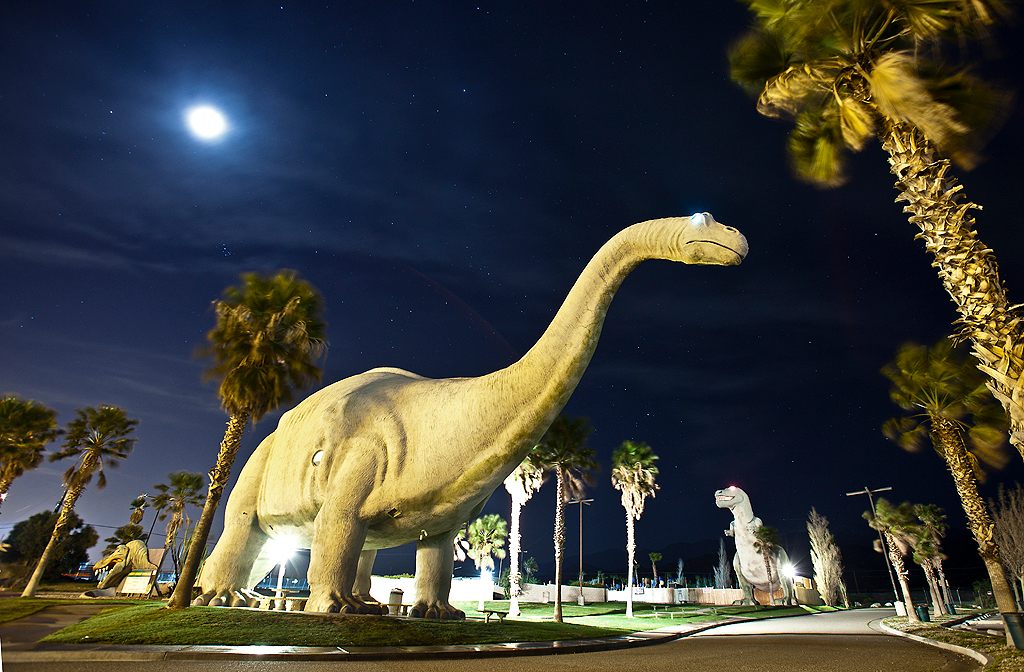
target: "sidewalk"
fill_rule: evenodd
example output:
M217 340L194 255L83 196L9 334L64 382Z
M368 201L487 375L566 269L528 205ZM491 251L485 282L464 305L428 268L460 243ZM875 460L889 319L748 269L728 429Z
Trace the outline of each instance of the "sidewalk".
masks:
M30 616L0 625L0 641L4 663L30 663L87 661L221 660L301 660L306 661L465 658L563 654L600 651L660 644L723 625L749 620L741 617L730 617L714 623L682 624L619 636L590 639L468 645L367 647L236 646L196 645L158 646L152 645L80 645L39 643L40 639L55 631L87 618L102 609L104 605L62 605L45 609Z

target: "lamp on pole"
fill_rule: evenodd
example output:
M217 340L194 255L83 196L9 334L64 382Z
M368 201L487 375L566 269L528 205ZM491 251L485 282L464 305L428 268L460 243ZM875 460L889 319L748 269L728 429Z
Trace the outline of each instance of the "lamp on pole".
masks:
M586 499L577 499L568 501L567 504L579 506L579 574L578 578L580 591L578 602L581 606L584 604L583 591L583 541L582 512L584 504L589 506L594 500L591 498Z
M882 552L882 554L889 576L894 596L894 604L900 601L899 594L897 590L892 566L888 553L888 547L882 535L881 530L877 530ZM892 491L894 489L890 486L875 489L871 489L865 486L863 490L845 493L847 497L862 495L866 495L868 499L870 508L873 516L877 515L876 514L874 503L872 495L876 493Z

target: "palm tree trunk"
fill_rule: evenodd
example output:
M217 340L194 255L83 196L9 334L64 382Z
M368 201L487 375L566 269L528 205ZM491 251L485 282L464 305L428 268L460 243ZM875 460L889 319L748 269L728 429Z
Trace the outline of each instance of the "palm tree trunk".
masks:
M774 590L773 583L773 573L771 567L770 556L770 552L763 552L762 555L764 560L768 581L768 590L770 605L775 606Z
M209 473L210 485L201 515L193 534L188 553L182 567L173 593L168 604L168 608L187 608L191 603L193 587L197 578L199 565L203 557L214 517L225 487L229 479L232 466L241 444L242 435L250 416L248 412L230 415L215 466Z
M561 580L562 574L562 558L564 547L565 530L564 509L564 476L563 469L560 464L556 469L556 501L555 518L553 539L555 548L555 590L554 621L562 622Z
M20 597L34 597L46 568L50 563L60 537L67 526L71 514L78 499L84 490L84 486L74 485L67 490L62 502L62 506L50 538L27 584Z
M634 577L633 570L635 559L636 546L635 541L635 522L632 513L627 508L626 513L627 545L626 547L628 558L627 584L626 586L627 594L627 598L626 617L633 618L633 587Z
M989 378L988 387L1010 417L1010 440L1024 458L1024 341L1021 337L1021 318L1011 310L1000 276L994 253L979 240L971 210L981 210L980 206L967 200L956 178L948 174L951 162L940 157L930 142L912 125L889 121L881 138L883 147L889 154L890 171L897 177L898 202L905 201L904 212L911 214L909 220L920 228L918 237L922 239L943 284L959 312L959 337L971 340L979 367Z
M891 534L884 533L891 562L899 583L908 620L915 623L921 623L920 619L915 612L908 579L908 572L904 563L902 554Z
M944 615L949 613L943 603L942 597L938 585L937 578L930 560L925 560L920 564L925 575L929 591L930 601L932 602L936 615Z
M994 537L994 524L979 493L960 427L954 422L939 416L932 416L931 421L934 443L941 450L949 468L981 557L988 573L998 609L1002 613L1016 613L1016 606L1000 556L999 549ZM1009 628L1007 628L1007 643L1011 644Z
M947 580L944 571L944 566L941 558L935 558L934 561L936 573L941 589L944 602L948 607L953 607L953 601L949 591L948 581Z
M511 528L509 542L510 563L509 576L509 591L510 595L509 616L519 616L521 612L519 606L519 596L522 592L519 559L521 543L520 523L522 504L513 496L511 518Z

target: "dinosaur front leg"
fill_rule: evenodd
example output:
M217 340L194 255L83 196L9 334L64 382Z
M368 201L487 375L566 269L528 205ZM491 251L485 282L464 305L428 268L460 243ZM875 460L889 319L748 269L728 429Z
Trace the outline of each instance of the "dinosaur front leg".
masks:
M376 606L381 614L388 614L388 607L372 597L370 593L372 572L373 566L377 552L376 548L369 550L363 550L360 554L357 565L356 578L354 585L353 591L355 598L364 602L371 606Z
M410 616L420 618L433 618L445 620L465 620L465 612L454 607L448 602L454 561L454 543L455 531L420 540L417 545L416 568L416 603L409 611Z
M354 508L335 503L326 503L315 519L308 574L310 586L310 595L304 611L361 614L379 613L378 606L371 606L353 594L359 558L366 535L365 525L358 519Z
M198 582L201 594L193 601L193 605L224 606L247 606L246 598L240 591L254 587L249 582L256 560L268 538L258 524L255 507L255 494L247 491L254 490L258 484L240 483L231 494L225 514L225 528L213 552L204 564ZM255 581L265 575L265 571Z

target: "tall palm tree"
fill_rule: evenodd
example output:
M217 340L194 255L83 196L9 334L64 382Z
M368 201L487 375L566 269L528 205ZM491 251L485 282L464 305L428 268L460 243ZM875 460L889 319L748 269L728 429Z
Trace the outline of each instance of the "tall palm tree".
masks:
M535 449L536 462L544 471L554 473L556 480L556 503L553 539L555 554L555 588L554 621L562 622L561 584L565 531L564 506L569 499L582 499L586 487L591 482L590 473L597 468L593 450L585 445L592 428L586 418L571 418L561 415L556 418Z
M506 554L504 547L508 532L507 522L500 516L496 514L487 514L476 519L468 526L467 540L469 548L467 554L474 562L481 574L481 582L483 583L484 572L494 571L494 558L503 559ZM485 607L484 603L485 597L481 593L478 610L482 611Z
M918 234L958 312L959 337L973 342L973 353L993 393L1010 416L1011 441L1024 457L1024 399L1018 393L1024 368L1024 343L1020 319L1008 301L993 251L978 238L973 211L981 207L968 200L951 171L951 160L969 169L976 160L975 152L1006 106L1007 96L970 75L965 68L949 66L950 49L940 49L951 40L961 44L965 36L984 32L1007 7L1002 0L945 0L873 2L854 0L744 0L755 14L756 26L731 47L730 58L733 79L758 97L757 109L765 117L792 117L796 123L787 144L796 175L817 185L831 187L844 183L843 163L847 151L860 151L873 135L887 153L898 196Z
M947 339L931 347L910 343L901 346L894 360L881 370L891 382L890 396L894 403L909 414L886 421L882 429L886 437L897 442L904 450L920 451L929 439L933 448L946 462L992 585L998 608L1003 614L1016 612L1016 607L994 536L993 521L978 490L977 480L985 476L984 468L998 468L1005 465L1005 416L986 388L983 377L962 352L956 351Z
M321 379L322 371L317 363L326 349L325 332L326 326L321 317L322 298L311 284L299 278L294 271L284 270L270 276L253 273L242 274L241 285L228 287L214 306L217 318L215 326L207 335L208 345L200 352L214 360L206 375L219 381L218 393L223 409L230 415L215 465L209 473L209 490L175 589L168 606L172 608L189 607L200 562L204 554L211 526L240 445L245 426L293 399L295 391Z
M779 546L779 534L777 529L773 527L763 525L754 530L754 543L755 549L759 551L763 559L766 570L768 582L768 589L770 604L775 606L774 587L775 578L772 568L772 558L776 550Z
M542 486L544 473L529 454L523 461L504 481L504 485L510 496L512 504L511 517L511 530L509 538L510 567L509 572L509 592L510 596L509 615L514 617L520 615L518 598L522 591L522 578L519 565L519 558L521 550L521 542L520 521L522 508Z
M622 442L612 455L611 480L614 488L621 492L621 502L626 512L627 552L628 559L627 582L627 602L626 613L627 617L633 617L633 589L636 546L635 535L635 522L640 519L645 507L646 498L654 496L659 487L655 481L660 471L655 464L659 458L647 443L627 440Z
M58 517L50 538L23 592L21 597L33 597L44 572L50 561L76 503L93 477L97 476L97 489L103 489L106 484L105 467L116 467L120 461L126 459L134 446L135 440L132 434L139 421L128 418L124 410L115 406L99 406L77 409L75 418L68 423L64 442L62 448L48 457L52 461L68 458L78 458L78 463L68 468L63 477L65 492Z
M6 498L11 483L26 471L35 468L42 460L44 447L57 438L61 432L56 423L56 412L40 403L9 394L0 397L0 506Z
M909 583L909 573L904 562L904 557L910 549L909 539L915 519L911 505L905 502L898 506L894 506L885 499L881 498L876 502L874 514L870 511L864 512L863 516L870 526L881 533L886 545L886 549L878 549L883 553L888 552L891 563L896 573L908 619L912 622L920 622L913 605Z
M203 502L201 492L204 482L201 473L182 471L169 473L168 483L161 483L154 486L159 494L151 497L151 503L158 510L157 519L162 520L169 519L166 526L164 549L157 571L162 567L165 559L169 556L173 563L175 574L179 572L179 560L176 543L178 531L184 525L187 531L190 521L187 512L187 506L201 506Z

